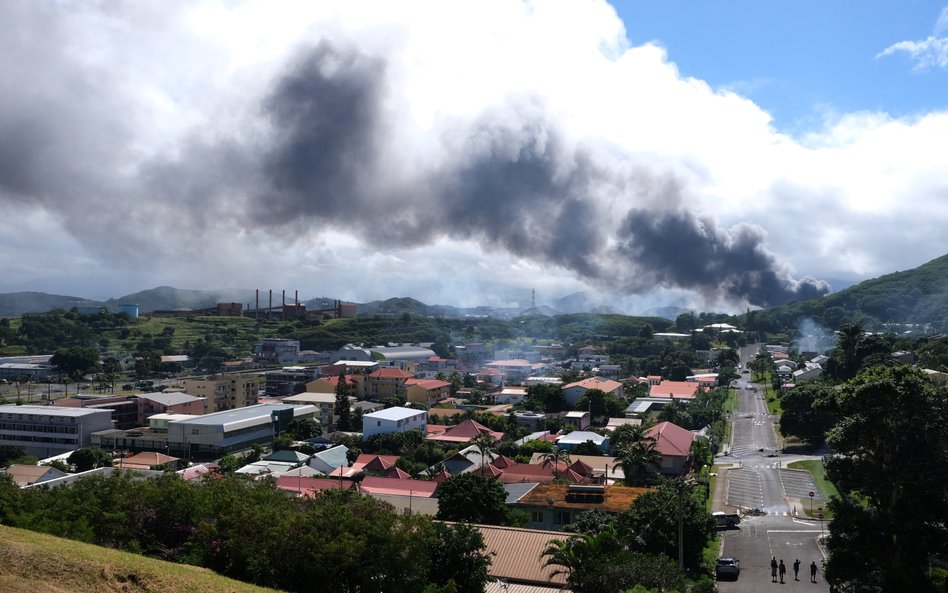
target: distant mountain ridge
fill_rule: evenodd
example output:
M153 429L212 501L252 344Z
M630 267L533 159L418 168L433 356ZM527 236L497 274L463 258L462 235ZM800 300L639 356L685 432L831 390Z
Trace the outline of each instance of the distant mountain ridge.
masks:
M80 304L90 302L89 300L80 297L49 294L41 292L16 292L0 294L0 317L15 317L27 313L35 313L48 311L54 309L62 309L67 310Z

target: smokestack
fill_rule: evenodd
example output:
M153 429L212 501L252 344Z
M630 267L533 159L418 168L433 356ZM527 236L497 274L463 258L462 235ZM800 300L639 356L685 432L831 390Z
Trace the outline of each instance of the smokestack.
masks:
M255 289L255 310L254 308L255 313L254 317L255 319L259 319L259 289Z
M272 306L273 293L272 289L269 289L269 302L267 320L270 321L272 317L272 312L273 304Z
M285 290L286 289L282 290L281 313L281 319L282 321L286 321L286 297Z
M295 290L294 295L294 299L296 307L298 308L299 305L298 290Z

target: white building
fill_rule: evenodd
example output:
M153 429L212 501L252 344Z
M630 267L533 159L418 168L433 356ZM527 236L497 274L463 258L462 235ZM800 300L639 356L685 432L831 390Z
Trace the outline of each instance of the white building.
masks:
M213 457L248 448L255 443L270 443L277 433L294 419L301 418L315 418L319 409L311 405L273 404L259 404L180 420L172 421L167 423L169 454L190 457L198 456Z
M0 405L0 444L14 446L22 449L27 454L42 458L49 457L91 445L91 433L112 428L112 409L75 408L52 406L24 405Z
M406 432L417 429L421 431L423 435L426 433L427 417L426 411L402 407L393 407L363 415L363 440L369 440L373 435L397 432Z

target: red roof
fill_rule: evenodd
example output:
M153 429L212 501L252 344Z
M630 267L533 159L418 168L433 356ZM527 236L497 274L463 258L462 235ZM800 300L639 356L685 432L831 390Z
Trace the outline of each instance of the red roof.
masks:
M405 479L411 479L411 475L397 467L391 467L385 472L384 476L388 478Z
M428 390L439 389L452 386L450 382L443 381L436 379L421 379L413 378L406 380L405 386L418 385Z
M594 377L593 377L571 383L563 386L562 389L569 389L575 387L580 387L588 390L591 389L598 389L606 393L610 393L622 387L622 384L616 381L610 380L604 380Z
M696 390L704 388L699 384L694 382L680 381L663 381L660 383L651 385L649 392L649 397L673 397L681 399L694 399Z
M298 492L304 496L314 496L316 492L332 489L349 489L354 487L353 482L320 478L289 476L279 476L276 481L276 486L280 489L291 492Z
M410 496L432 498L439 482L410 479L403 479L384 477L367 476L359 485L362 492L370 494L385 494Z
M686 429L666 421L657 424L646 431L645 435L656 440L656 448L663 457L685 457L689 456L692 443L694 439L694 434Z
M327 376L317 379L317 381L322 381L334 386L338 385L339 379L339 375L333 376ZM352 376L346 375L345 377L348 383L355 385L358 383Z
M489 434L498 439L502 438L503 433L495 432L475 421L471 419L467 419L456 425L447 427L442 433L431 433L429 424L429 434L427 438L431 440L439 440L451 442L469 442L472 438L478 434Z

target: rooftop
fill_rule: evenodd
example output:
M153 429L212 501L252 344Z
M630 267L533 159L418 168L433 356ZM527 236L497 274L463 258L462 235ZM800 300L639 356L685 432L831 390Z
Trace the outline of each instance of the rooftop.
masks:
M297 415L316 411L315 407L303 405L283 404L260 404L251 406L218 412L176 421L172 424L219 425L225 425L234 423L251 421L265 418L269 421L271 413L286 410L292 410Z
M567 501L567 496L569 485L565 484L547 483L539 484L525 495L515 504L525 506L567 508L581 510L597 509L612 512L621 512L629 509L633 501L643 494L651 490L647 488L636 488L620 486L605 486L603 502L581 502Z
M564 585L567 577L563 574L552 575L554 568L543 566L544 560L543 553L553 539L564 539L564 534L557 532L496 526L476 525L482 536L488 554L493 554L489 572L493 578L527 583Z
M171 406L205 400L207 398L193 396L182 392L152 392L138 395L137 397L141 399L146 399L160 404L166 406Z
M36 405L23 405L7 404L5 405L0 405L0 413L12 413L20 415L26 415L33 414L47 416L70 417L79 417L104 414L111 410L100 408L91 409L87 408L74 408L54 406Z
M367 418L394 421L413 418L419 415L426 416L426 412L423 410L401 407L393 407L369 413L363 415L363 419Z

